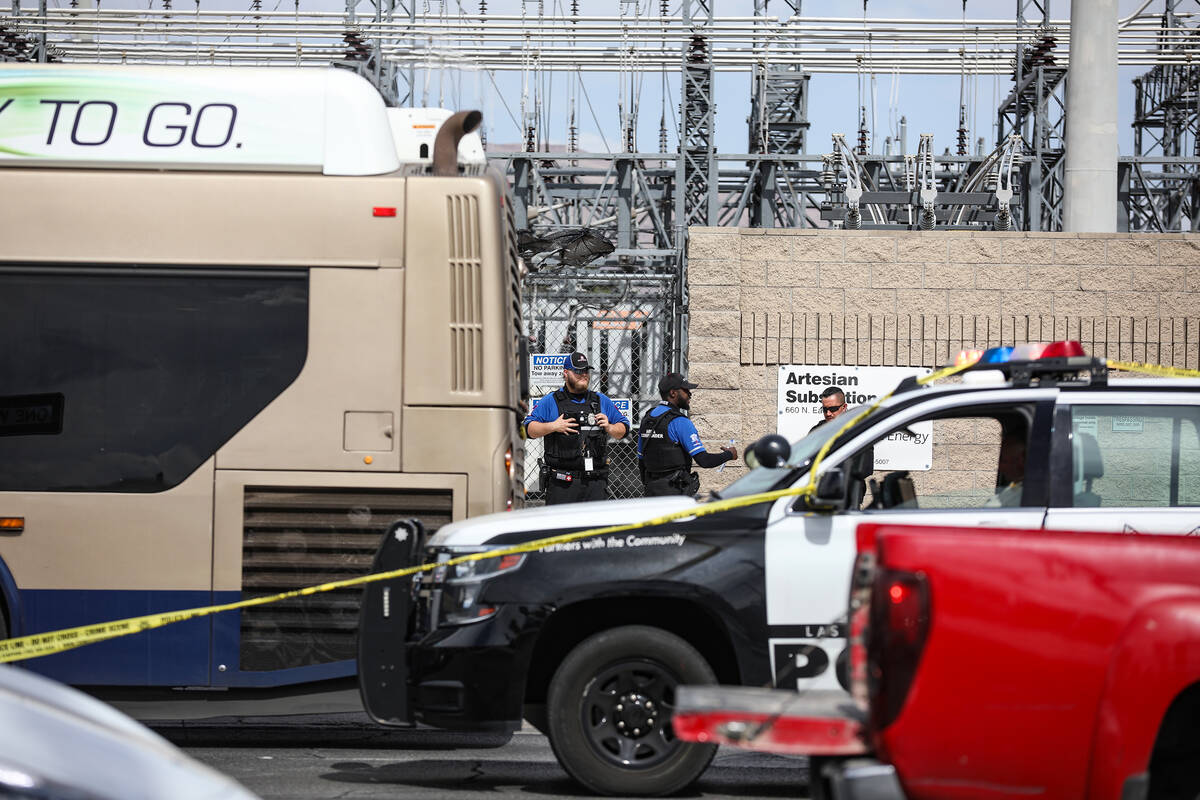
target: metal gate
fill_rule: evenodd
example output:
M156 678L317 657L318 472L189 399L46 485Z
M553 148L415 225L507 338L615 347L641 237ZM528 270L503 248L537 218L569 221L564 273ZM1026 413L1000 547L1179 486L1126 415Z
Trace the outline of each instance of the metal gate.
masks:
M554 354L578 351L587 354L593 366L590 388L617 400L627 400L631 432L621 441L609 441L609 498L642 497L636 450L636 426L645 412L660 402L657 389L658 379L671 368L673 320L677 303L674 276L642 276L620 280L578 277L562 278L534 274L527 276L524 287L524 315L531 354ZM538 483L544 440L530 439L525 441L526 505L544 504L544 494ZM531 403L561 386L561 373L548 385L531 385Z

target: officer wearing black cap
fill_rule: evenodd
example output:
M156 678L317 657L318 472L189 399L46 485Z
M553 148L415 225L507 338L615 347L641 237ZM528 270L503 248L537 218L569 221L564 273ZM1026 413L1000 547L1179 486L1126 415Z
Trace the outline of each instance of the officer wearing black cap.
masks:
M638 448L642 480L646 496L681 495L695 495L699 490L699 476L690 469L692 461L703 468L715 467L737 458L736 447L725 447L720 454L706 452L693 422L684 414L689 410L691 393L698 385L685 380L679 373L669 373L659 381L660 395L664 402L652 409L643 417L639 431Z
M607 438L621 439L630 428L629 422L606 395L588 390L591 366L582 352L573 352L564 363L564 387L540 399L524 421L527 438L546 437L542 484L546 488L546 504L554 504L606 499L608 475Z

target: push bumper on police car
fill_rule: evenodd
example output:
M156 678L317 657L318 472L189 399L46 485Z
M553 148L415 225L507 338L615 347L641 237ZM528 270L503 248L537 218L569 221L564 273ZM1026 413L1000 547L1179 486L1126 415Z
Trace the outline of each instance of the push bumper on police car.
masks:
M365 709L380 724L409 726L417 722L460 730L499 733L512 732L521 726L523 685L510 679L513 674L524 674L527 656L518 645L528 610L508 605L479 610L472 601L483 581L463 582L445 591L446 567L366 586L360 615L359 682ZM425 552L425 532L417 520L398 521L384 538L375 560L373 572L395 571L418 563ZM448 621L457 622L469 615L469 624L439 625Z

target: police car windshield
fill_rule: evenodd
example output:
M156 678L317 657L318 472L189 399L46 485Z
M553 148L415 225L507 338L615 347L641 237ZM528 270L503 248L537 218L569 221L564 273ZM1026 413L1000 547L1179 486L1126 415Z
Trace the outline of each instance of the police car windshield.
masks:
M728 486L715 494L721 499L726 499L764 492L787 486L804 474L823 445L864 410L866 405L852 406L833 420L821 425L800 440L791 443L791 453L785 466L773 468L756 467Z

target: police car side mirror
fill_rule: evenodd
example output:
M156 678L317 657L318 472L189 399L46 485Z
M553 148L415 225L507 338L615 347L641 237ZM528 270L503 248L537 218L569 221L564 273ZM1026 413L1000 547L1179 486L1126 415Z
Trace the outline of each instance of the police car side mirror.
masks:
M752 468L759 466L769 469L780 468L786 464L791 454L790 443L783 436L776 434L769 434L752 443L745 455L745 460L748 466Z
M844 467L840 465L827 469L819 480L815 493L805 498L805 503L810 509L827 511L840 510L846 506L848 498L848 481Z

